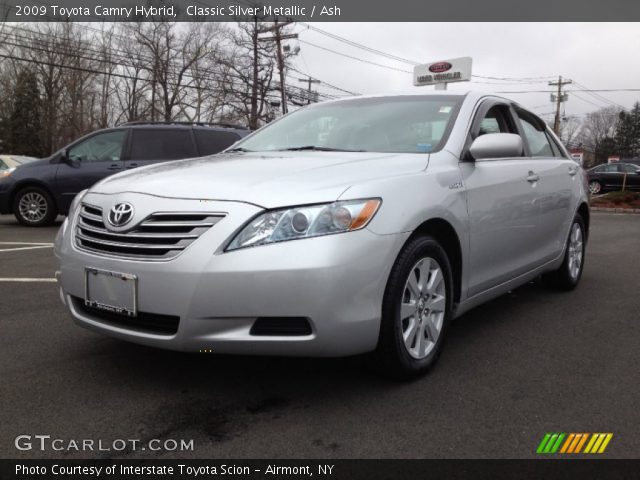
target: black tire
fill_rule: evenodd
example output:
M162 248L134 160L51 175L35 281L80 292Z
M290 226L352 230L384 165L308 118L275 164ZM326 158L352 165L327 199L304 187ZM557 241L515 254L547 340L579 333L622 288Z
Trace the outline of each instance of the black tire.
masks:
M58 214L56 205L51 195L45 190L39 187L31 186L18 191L14 198L13 205L13 211L16 218L20 223L26 226L36 227L49 226L54 222ZM40 210L38 214L30 214L21 207L21 202L26 201L30 197L38 201Z
M566 291L574 289L578 284L581 278L585 261L585 250L587 238L587 234L584 222L580 214L576 214L573 220L565 247L565 256L562 264L557 270L543 275L543 279L548 286L555 289ZM575 225L580 229L581 241L581 258L577 274L571 268L572 262L571 258L572 252L572 237Z
M595 195L599 194L603 192L603 186L601 182L597 180L594 180L589 182L589 193L593 195ZM592 191L592 184L594 186L593 190L595 190L596 191Z
M382 373L396 379L410 379L425 374L436 362L440 355L450 321L452 311L453 281L451 266L446 253L439 243L431 236L421 236L410 240L404 247L396 260L389 277L383 299L381 324L378 345L374 354L374 358L377 369ZM417 262L426 257L435 260L441 271L446 294L444 304L444 315L442 319L440 332L429 353L423 358L415 358L411 355L403 337L404 324L400 314L401 305L408 291L406 287L410 275Z

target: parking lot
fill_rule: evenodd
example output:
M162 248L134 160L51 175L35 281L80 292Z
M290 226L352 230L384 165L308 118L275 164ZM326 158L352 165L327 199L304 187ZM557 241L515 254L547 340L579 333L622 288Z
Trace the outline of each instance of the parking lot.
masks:
M334 458L487 458L526 458L535 456L535 450L545 432L612 432L614 436L604 456L611 458L637 458L640 454L640 376L640 280L640 215L594 214L582 283L574 293L556 293L535 282L471 311L455 322L439 364L428 376L410 383L387 382L368 370L362 358L323 359L229 357L168 352L122 342L78 328L62 308L54 279L55 261L51 247L57 228L30 229L19 226L12 216L0 216L0 308L1 430L0 458L61 457L61 452L18 452L12 440L19 434L44 434L63 439L194 439L193 452L166 452L166 457L223 458L313 457ZM150 452L124 452L120 456L150 456ZM96 457L95 451L68 457Z

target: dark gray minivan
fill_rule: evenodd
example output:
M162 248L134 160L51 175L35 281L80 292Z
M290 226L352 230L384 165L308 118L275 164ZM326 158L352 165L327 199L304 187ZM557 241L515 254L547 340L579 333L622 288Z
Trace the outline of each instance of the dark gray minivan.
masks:
M125 170L160 162L215 154L225 149L249 133L248 129L238 126L223 124L156 122L132 122L113 128L100 130L84 136L48 158L29 163L7 171L0 176L0 214L13 213L22 224L29 226L43 226L51 224L59 214L66 214L71 202L76 194L108 176Z

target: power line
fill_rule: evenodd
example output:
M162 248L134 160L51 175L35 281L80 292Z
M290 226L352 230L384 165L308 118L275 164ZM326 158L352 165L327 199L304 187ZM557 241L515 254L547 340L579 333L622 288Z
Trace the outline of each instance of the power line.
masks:
M308 30L311 30L346 44L393 60L413 65L418 65L418 62L394 55L354 41L311 25L305 22L297 22L301 25L306 26Z
M102 58L84 57L74 53L73 56L100 63L106 63L121 67L130 67L125 63L130 57L130 53L110 46L108 51L109 57L122 61L124 64L115 63ZM242 77L228 72L224 73L218 72L208 69L202 69L201 71L206 74L213 75L215 81L225 81L229 78L237 79L245 81ZM22 28L16 26L15 29L37 36L57 39L57 36L49 33ZM322 81L323 84L333 89L352 95L359 95L359 93L352 92L341 88L328 82ZM91 52L98 55L104 55L105 52L91 48L87 45L82 45L79 49L80 52ZM13 32L14 36L22 41L37 41L42 43L47 41L37 38L33 38L20 35ZM103 34L103 31L84 25L74 24L84 30L98 31ZM140 59L147 62L154 62L153 58L138 54ZM333 99L337 97L329 94L319 92L319 96L328 99ZM130 38L114 33L112 33L113 37L125 40L130 42ZM27 45L15 45L22 48L33 48ZM150 71L148 67L138 66L143 70ZM203 80L212 80L212 77L204 77ZM187 74L186 77L194 79L192 76ZM174 69L171 73L176 74L177 70ZM48 53L57 53L52 51L48 51ZM303 72L297 72L306 75ZM292 88L299 88L295 86Z
M620 88L618 89L577 89L571 90L574 92L636 92L640 92L640 88ZM555 93L555 90L520 90L516 91L499 91L494 93L507 94L514 94L537 93Z
M93 49L85 45L75 49L72 58L78 58L101 64L106 64L122 68L131 67L133 65L122 64L106 58L98 58L82 55L82 53L91 52L101 55L105 52ZM226 81L230 78L244 81L244 78L236 74L216 72L209 69L202 69L201 72L212 76L204 76L197 78L184 72L183 76L192 80L217 81ZM58 52L39 46L20 44L9 42L3 42L6 44L29 50L34 50L53 54ZM96 71L86 72L92 73L116 76L134 80L151 81L151 79L147 79L135 76L129 76L115 75L110 72ZM128 54L112 47L108 50L110 57L119 57L121 61L128 58ZM21 36L14 33L15 38L31 40L38 42L42 45L43 40ZM184 86L188 88L196 88L187 84L179 85L169 83L173 86ZM138 66L142 70L151 71L150 67ZM319 94L326 98L336 98L327 94ZM140 58L150 62L154 60L142 57ZM42 33L21 29L37 34ZM176 74L177 70L167 72ZM22 58L22 62L30 60ZM66 65L61 65L62 69ZM200 89L207 90L205 87ZM42 35L47 36L47 34Z
M305 76L309 77L313 79L320 80L320 82L328 87L341 92L356 96L362 94L360 93L351 91L338 87L327 82L316 78L312 76L293 67L289 67L289 69L304 76Z
M367 60L344 53L334 50L306 41L307 40L298 39L299 42L322 50L345 57L354 60L372 65L397 71L404 73L412 74L413 72L399 68L386 65Z
M590 96L603 102L611 106L614 106L625 109L624 108L623 106L611 100L610 100L603 96L596 93L591 92L587 92ZM579 87L588 90L588 87L576 81L577 82L573 82Z

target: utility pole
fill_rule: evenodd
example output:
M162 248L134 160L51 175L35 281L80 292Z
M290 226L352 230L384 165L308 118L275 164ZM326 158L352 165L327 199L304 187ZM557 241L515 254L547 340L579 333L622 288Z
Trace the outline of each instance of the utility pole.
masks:
M258 126L258 71L259 54L258 52L259 26L257 17L254 17L254 26L252 31L253 61L253 66L251 92L251 108L249 126L252 130L256 130Z
M273 31L275 34L271 37L265 37L258 39L261 41L276 41L276 46L277 60L280 79L281 103L283 115L287 113L287 104L284 66L284 58L281 40L294 39L299 36L296 34L288 34L282 35L281 30L282 28L294 22L292 21L287 21L279 24L276 16L273 26L267 29L267 31Z
M304 82L308 83L308 92L307 96L308 96L307 100L308 100L307 104L310 104L312 95L311 94L312 92L311 87L312 83L317 84L321 83L321 81L316 79L312 79L311 77L308 77L308 79L298 79L299 82Z
M562 87L565 85L571 84L572 80L568 79L563 81L562 76L559 76L557 82L549 82L549 86L557 86L557 95L555 99L556 101L556 109L554 121L554 125L553 130L556 135L560 135L560 104L566 100L565 94L562 93ZM552 102L553 100L553 94L552 96Z

